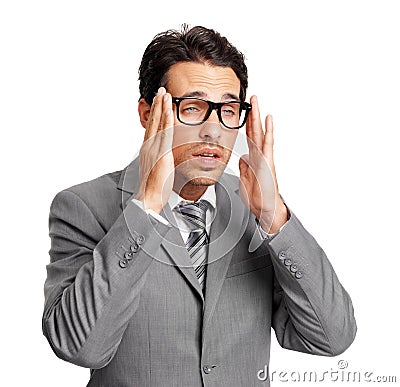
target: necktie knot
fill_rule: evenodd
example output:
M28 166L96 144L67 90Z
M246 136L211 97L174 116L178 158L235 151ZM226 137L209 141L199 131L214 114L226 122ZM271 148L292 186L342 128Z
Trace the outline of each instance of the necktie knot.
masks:
M188 222L195 226L199 229L206 229L206 214L208 207L208 202L204 200L200 200L200 201L193 203L180 204L177 209L185 218Z

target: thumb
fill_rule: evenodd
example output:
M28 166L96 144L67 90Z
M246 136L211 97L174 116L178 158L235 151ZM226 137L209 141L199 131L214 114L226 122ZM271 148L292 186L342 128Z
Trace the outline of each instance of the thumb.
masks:
M239 165L239 169L241 174L246 174L248 170L249 166L249 155L247 154L240 156Z

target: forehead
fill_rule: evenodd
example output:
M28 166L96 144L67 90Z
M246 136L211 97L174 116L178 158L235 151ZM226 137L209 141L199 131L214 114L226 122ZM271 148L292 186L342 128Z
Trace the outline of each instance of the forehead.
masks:
M234 95L239 97L240 87L240 82L234 71L230 67L214 66L205 63L189 62L180 62L171 66L167 74L167 91L174 96L183 96L192 93L200 93L213 100L220 99L225 95Z

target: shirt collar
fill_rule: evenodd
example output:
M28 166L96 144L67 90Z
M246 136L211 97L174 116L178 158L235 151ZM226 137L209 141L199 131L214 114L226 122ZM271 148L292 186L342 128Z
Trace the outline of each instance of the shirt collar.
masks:
M216 200L215 185L209 185L203 195L198 199L201 200L205 200L210 203L213 209L217 208L216 207ZM184 203L193 203L193 201L183 199L183 198L174 191L173 190L168 201L168 205L169 204L171 209L173 209L179 204L183 202Z

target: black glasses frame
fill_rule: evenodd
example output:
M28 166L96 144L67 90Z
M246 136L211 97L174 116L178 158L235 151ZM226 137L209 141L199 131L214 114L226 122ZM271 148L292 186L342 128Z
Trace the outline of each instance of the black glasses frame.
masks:
M239 129L245 125L247 118L249 113L252 108L252 104L242 101L233 100L222 102L215 102L195 97L172 97L172 102L176 105L177 109L177 116L178 120L183 124L191 126L195 126L203 124L210 116L213 110L217 110L217 115L220 121L226 128L234 130ZM180 103L185 100L199 100L208 103L208 109L202 121L194 123L189 123L185 122L180 119L179 110ZM235 103L240 104L240 109L245 110L245 114L243 122L241 125L233 127L226 125L223 121L221 112L221 108L225 105L230 103Z

